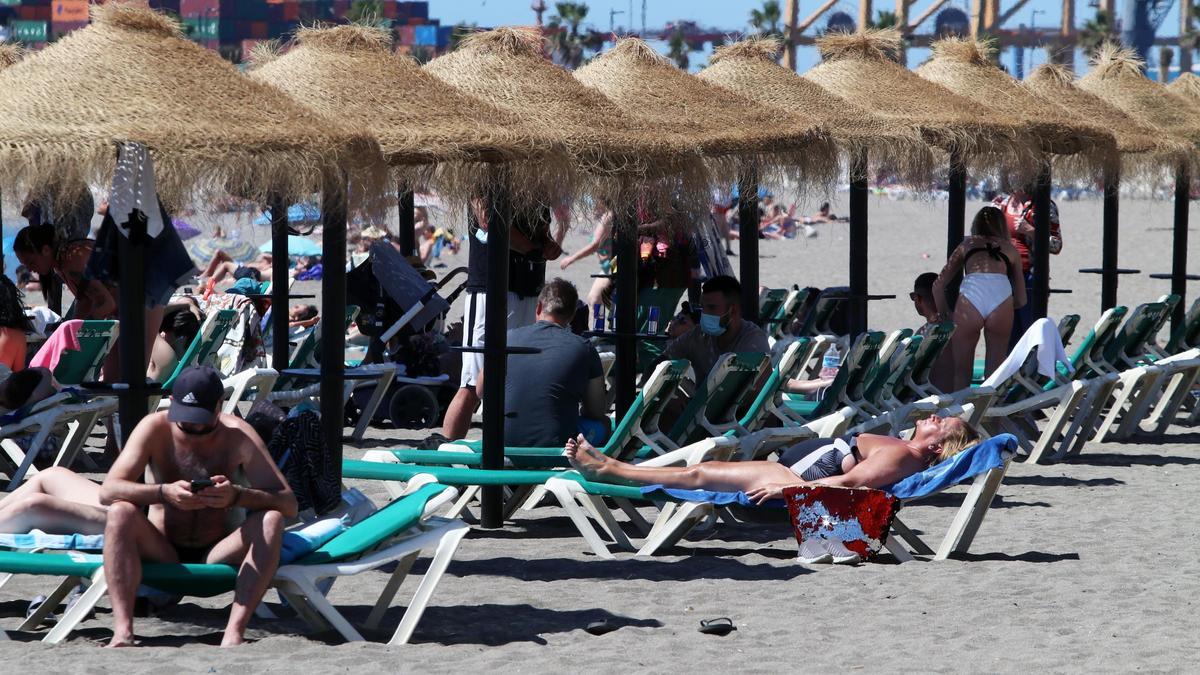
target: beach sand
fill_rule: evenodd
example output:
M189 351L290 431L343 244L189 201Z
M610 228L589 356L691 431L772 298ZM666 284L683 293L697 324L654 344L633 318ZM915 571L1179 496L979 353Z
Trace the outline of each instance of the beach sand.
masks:
M393 608L370 643L343 644L333 635L306 636L304 624L295 618L252 622L250 644L235 650L217 650L230 596L185 602L135 626L146 647L113 652L97 648L112 626L106 603L67 643L51 649L38 643L41 633L14 633L0 651L11 672L230 672L539 671L658 672L685 669L779 672L785 670L981 671L1193 670L1200 592L1197 531L1186 508L1200 491L1200 431L1172 427L1164 437L1119 444L1089 444L1076 460L1051 466L1013 465L967 557L948 561L895 564L889 556L857 567L806 567L795 563L796 544L786 523L726 525L693 534L668 553L646 561L621 554L612 562L592 556L560 510L547 507L520 513L503 530L470 532L408 646L383 646L401 612ZM871 198L870 291L899 295L899 299L871 303L871 325L882 330L920 324L907 298L914 276L937 269L945 254L945 202ZM1081 313L1081 335L1099 314L1099 278L1075 270L1100 264L1100 202L1061 203L1065 250L1052 260L1053 286L1075 292L1051 297L1051 314ZM817 239L762 243L764 285L842 285L846 280L847 226L823 225ZM1122 204L1121 266L1152 272L1169 272L1171 204L1129 200ZM377 571L338 581L330 597L356 621L363 621L386 576ZM936 542L959 505L958 491L902 510L904 521ZM0 626L16 627L31 596L51 590L52 579L18 578L0 590ZM1122 276L1120 299L1129 304L1155 299L1169 286L1141 275ZM358 457L364 448L398 446L426 434L374 429L361 449L346 445L346 457ZM738 630L723 638L697 633L699 620L730 616ZM567 277L585 286L596 266L588 261L568 269ZM603 619L621 628L599 638L586 632L584 626ZM349 481L380 502L387 498L377 483ZM583 225L568 238L568 251L587 241ZM402 606L414 584L410 578L396 602ZM1193 228L1191 258L1198 261L1200 246ZM297 293L320 287L304 283Z

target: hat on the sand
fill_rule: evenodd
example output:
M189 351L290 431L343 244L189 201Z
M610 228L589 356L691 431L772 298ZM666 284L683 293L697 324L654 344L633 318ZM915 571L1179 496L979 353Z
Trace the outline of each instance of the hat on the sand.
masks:
M168 410L168 421L175 423L188 423L208 426L214 423L218 414L218 408L224 395L224 387L220 376L215 369L208 366L196 366L184 370L175 381L171 394L171 404Z

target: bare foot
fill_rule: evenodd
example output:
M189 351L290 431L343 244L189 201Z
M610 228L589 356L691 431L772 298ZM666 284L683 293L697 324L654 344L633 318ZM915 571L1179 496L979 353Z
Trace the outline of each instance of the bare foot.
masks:
M565 446L565 453L572 466L589 480L593 480L602 476L605 471L609 458L597 451L581 434L575 439L569 439Z
M227 648L241 646L245 642L243 634L232 634L226 631L220 646L223 648Z
M114 634L110 641L106 646L106 648L110 648L133 647L141 645L134 637L132 634L126 635L122 635Z

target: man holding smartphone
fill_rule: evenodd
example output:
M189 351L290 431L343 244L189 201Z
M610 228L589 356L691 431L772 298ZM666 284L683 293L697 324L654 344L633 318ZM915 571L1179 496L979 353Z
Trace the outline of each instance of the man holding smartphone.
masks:
M254 430L238 417L219 412L225 391L218 373L210 367L193 367L180 374L172 388L170 409L147 416L134 430L101 486L100 501L108 507L103 556L114 622L113 647L134 645L133 605L142 574L142 561L227 564L239 569L233 606L225 631L222 646L242 644L247 623L268 588L278 564L285 519L295 517L298 509L295 497ZM243 508L246 518L238 525L236 519ZM241 477L243 484L234 484L229 477ZM138 482L148 472L154 478Z

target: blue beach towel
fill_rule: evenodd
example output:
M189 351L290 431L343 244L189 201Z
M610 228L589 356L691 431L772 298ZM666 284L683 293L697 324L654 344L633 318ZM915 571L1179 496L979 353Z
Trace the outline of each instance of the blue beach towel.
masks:
M883 489L899 499L908 500L928 496L953 485L969 480L982 473L1003 466L1006 459L1005 454L1015 452L1018 444L1016 437L1010 434L1000 434L963 451L949 460L937 464ZM642 493L652 500L656 492L683 501L708 502L718 506L737 504L744 506L757 506L742 492L719 492L703 490L688 490L668 488L658 484L642 487ZM771 508L785 507L784 500L772 500L760 506Z
M0 533L0 548L22 550L41 549L94 551L103 549L104 535L60 534L49 534L36 529L26 533Z

